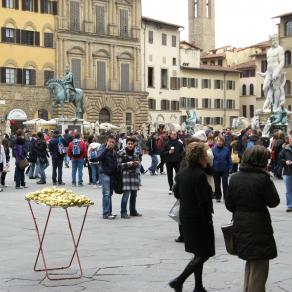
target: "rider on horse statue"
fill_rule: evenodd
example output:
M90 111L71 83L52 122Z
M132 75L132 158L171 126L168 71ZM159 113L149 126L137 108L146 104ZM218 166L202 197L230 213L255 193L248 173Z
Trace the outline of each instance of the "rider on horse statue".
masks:
M75 87L74 84L74 80L72 72L71 72L69 67L66 67L65 72L64 79L62 80L64 85L66 94L65 98L65 102L70 102L70 97L72 97L71 101L73 99L76 93Z

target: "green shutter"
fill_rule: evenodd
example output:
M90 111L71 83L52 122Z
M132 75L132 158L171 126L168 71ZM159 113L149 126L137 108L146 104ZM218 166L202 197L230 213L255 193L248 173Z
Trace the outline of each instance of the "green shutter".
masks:
M105 34L105 11L104 6L98 6L100 5L96 6L96 33L99 34Z
M120 35L123 36L128 36L128 10L124 9L120 9Z

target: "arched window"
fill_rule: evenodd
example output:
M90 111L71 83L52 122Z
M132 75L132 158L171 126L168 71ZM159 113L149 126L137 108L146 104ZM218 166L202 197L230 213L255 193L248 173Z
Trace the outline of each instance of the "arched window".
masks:
M254 95L254 85L252 84L250 84L250 88L249 91L250 89L249 95Z
M285 54L285 66L287 66L291 65L291 51L286 51Z
M99 114L99 123L103 123L107 122L110 123L111 121L110 113L108 109L104 108L102 108Z
M285 31L285 35L288 36L292 36L292 20L288 21L286 24Z
M285 94L286 96L290 96L291 94L291 82L288 80L287 79L285 86Z
M243 85L242 88L242 96L246 96L246 85Z
M48 120L48 110L44 109L40 109L39 111L38 109L38 118L46 120Z

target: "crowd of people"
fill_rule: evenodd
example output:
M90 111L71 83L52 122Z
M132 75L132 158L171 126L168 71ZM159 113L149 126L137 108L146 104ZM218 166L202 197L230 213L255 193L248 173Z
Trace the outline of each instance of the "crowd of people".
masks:
M287 212L292 212L292 137L285 137L284 132L278 131L270 138L262 137L260 132L248 128L235 134L229 127L223 131L215 131L210 127L190 135L183 131L166 131L161 129L147 137L138 132L130 134L106 133L100 136L92 135L81 137L79 132L66 130L64 134L58 131L31 133L20 130L12 136L5 135L1 142L0 154L1 192L6 187L5 178L11 166L9 162L12 155L15 159L14 181L16 190L26 188L25 172L29 179L38 179L37 184L44 185L48 181L46 171L51 159L53 185L63 186L63 167L68 167L71 163L72 173L71 186L80 187L84 185L83 175L84 167L88 167L89 184L95 188L102 187L102 199L103 219L113 220L118 216L112 212L112 196L119 177L122 181L121 218L126 219L142 215L136 208L137 194L141 185L141 176L148 173L152 176L167 174L168 194L173 195L180 200L180 214L179 237L174 240L178 242L184 242L186 251L194 254L194 257L179 276L168 284L176 291L182 291L184 281L194 272L195 278L195 292L205 292L202 281L203 264L215 254L215 239L212 219L213 209L213 199L219 203L224 200L227 208L233 215L234 226L233 233L237 256L246 261L245 280L245 292L265 292L265 285L268 275L269 260L278 256L268 207L276 207L279 203L279 196L271 178L285 179ZM146 170L142 164L142 156L147 153L151 158L151 166Z

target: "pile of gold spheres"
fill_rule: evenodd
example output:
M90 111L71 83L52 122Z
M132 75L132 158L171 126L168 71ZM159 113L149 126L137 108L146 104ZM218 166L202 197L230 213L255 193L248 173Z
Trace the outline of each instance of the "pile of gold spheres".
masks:
M94 203L91 199L83 195L76 195L72 190L68 190L64 188L61 188L52 187L48 188L45 188L39 191L32 192L26 195L25 198L26 200L33 201L39 204L44 204L53 207L65 207L63 208L70 207L78 206L80 207L84 206L93 205Z

